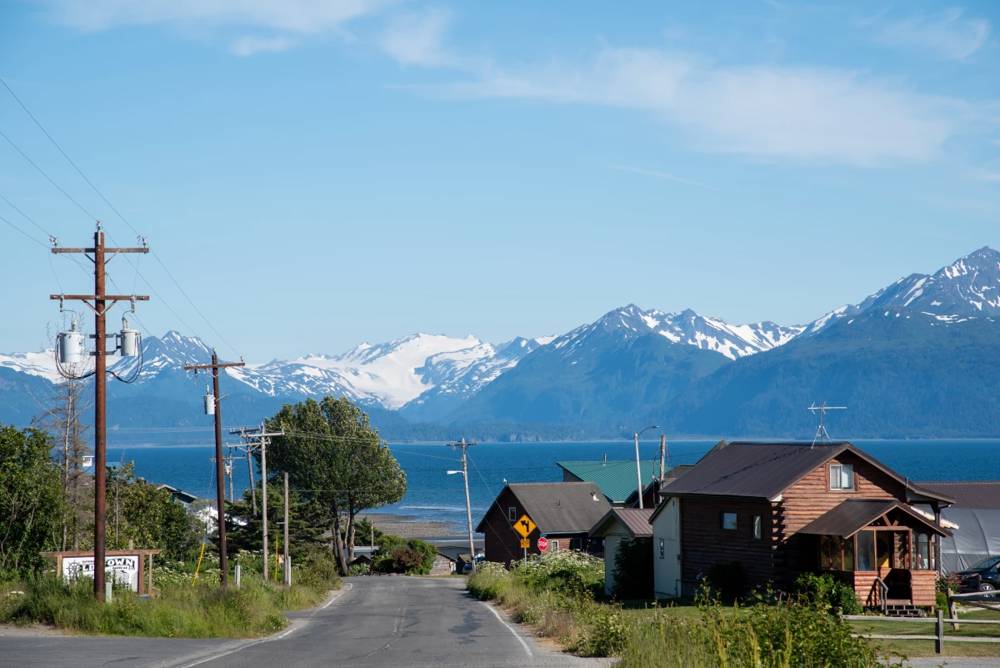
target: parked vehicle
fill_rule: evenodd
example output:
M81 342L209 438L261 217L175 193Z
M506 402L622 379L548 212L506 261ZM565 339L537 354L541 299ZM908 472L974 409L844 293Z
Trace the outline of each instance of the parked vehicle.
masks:
M956 574L960 581L960 589L964 592L989 592L1000 590L1000 557L993 556L982 560L970 568Z

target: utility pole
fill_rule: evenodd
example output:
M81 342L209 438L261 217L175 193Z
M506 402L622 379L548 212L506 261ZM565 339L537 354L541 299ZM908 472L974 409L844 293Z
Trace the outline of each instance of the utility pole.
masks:
M265 426L262 422L258 429L249 431L245 429L231 431L231 433L239 433L242 439L246 439L246 446L247 456L250 457L251 448L255 445L260 448L261 458L262 515L262 534L263 568L262 576L266 582L269 578L268 533L268 511L267 468L266 449L272 437L283 436L284 431L272 432L265 432ZM256 438L256 443L250 442Z
M99 221L94 236L94 246L87 248L63 248L56 246L51 249L53 254L85 254L94 264L94 294L51 294L50 299L59 301L60 305L67 300L84 302L95 314L94 350L95 408L94 434L95 442L95 471L94 586L95 598L102 603L105 599L106 505L106 386L107 379L106 316L108 310L118 302L129 301L134 308L135 301L148 301L149 297L142 295L110 295L105 292L106 263L116 255L131 253L148 253L148 246L125 248L109 248L105 246L104 232ZM129 340L125 339L126 330L123 326L120 346L123 356L127 353L137 354L138 337L132 338L133 331L129 330ZM60 354L66 349L67 338L60 335ZM61 359L64 363L73 361L67 359Z
M643 485L641 469L639 442L640 435L646 431L658 428L658 425L650 425L634 433L634 441L636 465L637 481L638 509L644 509L643 492Z
M462 465L462 471L448 471L448 475L461 473L463 475L467 517L468 540L469 544L472 572L474 573L476 569L475 562L475 550L473 536L473 531L471 509L471 505L468 480L468 448L476 444L470 443L463 437L460 442L456 443L451 447L461 447L462 455L461 461Z
M283 484L284 518L283 528L284 548L283 559L284 583L286 587L291 587L291 566L289 554L289 476L287 471L283 473Z
M213 350L210 364L202 364L186 365L183 369L196 372L200 370L211 370L213 382L212 387L212 411L214 415L217 512L218 516L217 521L219 540L220 582L223 588L228 587L228 565L225 522L225 493L224 468L222 452L222 431L221 398L219 387L219 369L244 366L244 362L220 362L217 353Z

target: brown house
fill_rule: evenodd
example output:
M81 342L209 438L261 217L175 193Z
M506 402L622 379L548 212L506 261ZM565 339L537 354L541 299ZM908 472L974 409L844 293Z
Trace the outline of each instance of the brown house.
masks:
M521 536L515 532L513 525L526 513L538 527L529 537L530 545L527 555L538 554L537 540L540 535L548 539L550 552L568 549L579 550L600 554L602 541L589 539L589 530L611 507L601 490L592 482L560 482L556 483L512 483L504 487L478 525L476 531L485 534L485 560L508 564L512 561L523 558L526 550L520 546Z
M650 520L654 528L654 564L657 594L667 596L693 592L702 578L718 572L740 573L744 589L769 584L787 589L802 572L829 572L853 586L862 604L876 609L891 606L934 607L939 560L939 539L948 534L940 525L940 511L953 501L943 494L917 487L850 443L817 444L801 443L729 443L722 441L692 468L661 491L668 501L660 505ZM916 510L914 504L927 505L932 514Z

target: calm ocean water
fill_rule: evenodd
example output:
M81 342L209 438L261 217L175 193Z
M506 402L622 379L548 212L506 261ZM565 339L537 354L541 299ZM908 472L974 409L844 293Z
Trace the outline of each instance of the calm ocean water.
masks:
M561 481L561 470L554 463L561 460L600 460L606 455L609 460L631 459L635 455L631 441L618 442L578 443L480 444L470 449L470 490L474 521L478 521L506 480L512 482ZM1000 480L1000 440L855 440L855 444L911 480ZM460 475L447 475L446 470L460 468L457 451L441 444L399 444L390 446L408 476L408 492L400 503L385 507L381 511L449 522L457 527L464 527L464 494ZM214 497L212 448L208 446L119 446L108 448L108 462L134 461L138 475L152 482L166 483L203 497ZM716 441L676 441L668 443L671 464L690 464L696 462ZM234 486L238 495L248 484L246 461L235 463ZM658 460L658 441L641 443L641 456L651 461Z

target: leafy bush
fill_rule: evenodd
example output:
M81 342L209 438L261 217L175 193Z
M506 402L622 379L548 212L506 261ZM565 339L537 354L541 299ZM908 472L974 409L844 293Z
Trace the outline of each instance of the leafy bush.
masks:
M406 540L398 536L384 535L378 539L379 548L373 558L371 569L373 572L390 573L404 573L408 575L425 575L430 573L436 557L436 550L432 544L416 539Z
M653 578L654 570L652 546L650 539L638 539L634 540L623 540L620 545L615 559L614 580L614 597L620 600L643 600L652 598L654 585Z
M603 560L584 553L572 551L561 551L543 555L537 559L525 562L516 562L513 568L514 573L529 587L537 591L550 591L574 598L594 600L604 592L604 569Z
M853 586L836 579L830 574L817 575L803 572L796 580L796 589L804 598L806 602L822 610L836 614L859 614L862 610Z

